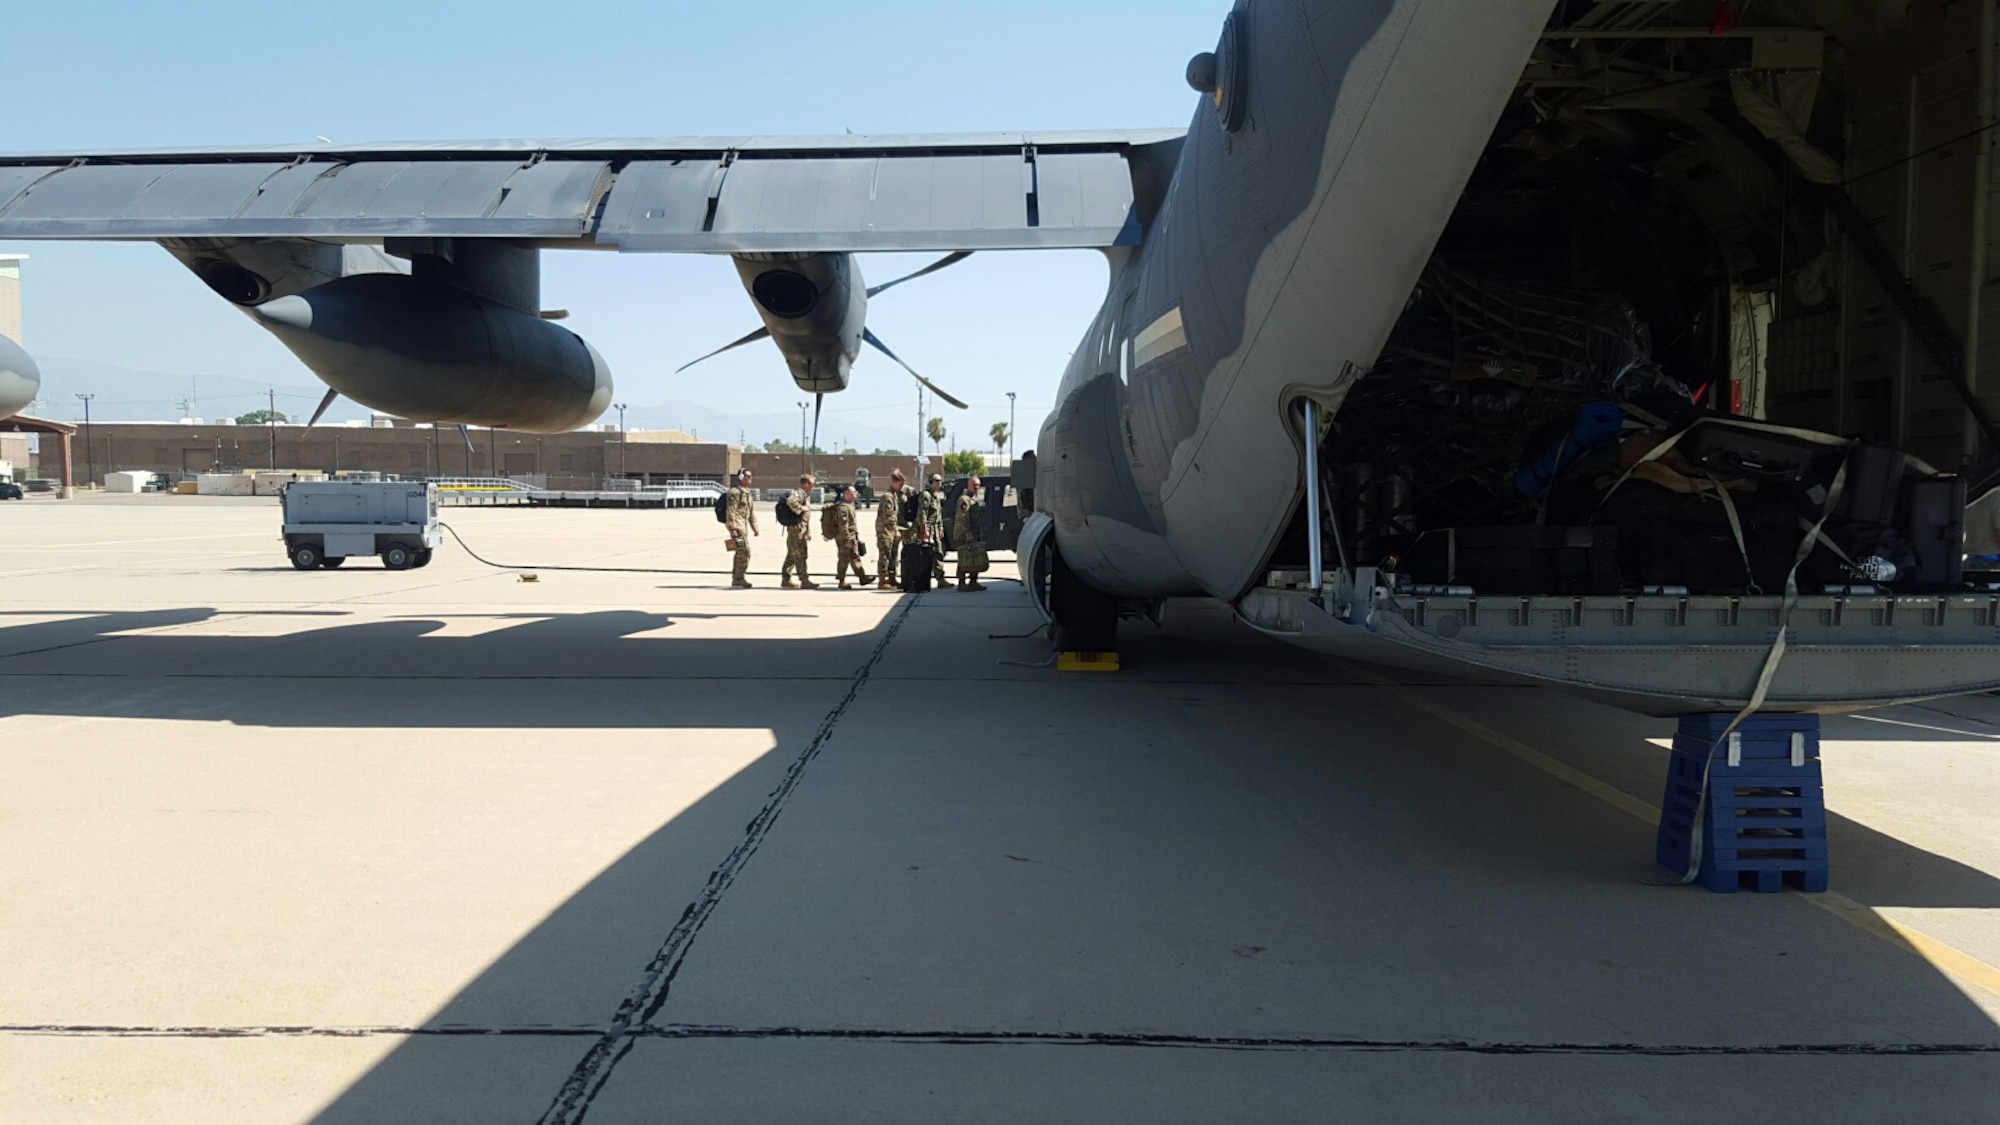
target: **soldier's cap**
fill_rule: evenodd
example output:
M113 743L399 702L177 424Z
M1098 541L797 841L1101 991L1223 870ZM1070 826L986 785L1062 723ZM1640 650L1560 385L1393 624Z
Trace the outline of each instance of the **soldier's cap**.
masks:
M930 482L937 483L942 483L944 478L940 475L934 474L929 477Z

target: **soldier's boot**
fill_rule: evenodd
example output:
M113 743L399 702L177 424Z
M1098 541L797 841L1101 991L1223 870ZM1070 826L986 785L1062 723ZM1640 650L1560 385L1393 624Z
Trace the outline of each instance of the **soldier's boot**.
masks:
M895 590L897 586L893 578L885 573L879 576L877 584L878 589L885 590Z
M813 582L801 572L799 580L799 587L803 589L815 589L819 588L819 584Z
M972 591L982 591L987 588L978 581L978 577L976 574L969 577L965 589Z

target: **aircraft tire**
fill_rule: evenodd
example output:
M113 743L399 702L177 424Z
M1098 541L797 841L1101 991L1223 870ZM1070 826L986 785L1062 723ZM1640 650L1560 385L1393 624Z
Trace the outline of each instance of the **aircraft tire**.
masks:
M1057 549L1051 574L1050 608L1054 623L1052 634L1055 649L1060 652L1110 652L1115 650L1120 607L1119 598L1093 588L1068 567Z

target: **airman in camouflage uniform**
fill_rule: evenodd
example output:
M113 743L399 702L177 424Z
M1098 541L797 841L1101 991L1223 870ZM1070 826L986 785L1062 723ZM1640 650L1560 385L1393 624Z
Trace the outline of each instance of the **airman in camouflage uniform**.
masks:
M746 575L751 556L749 536L759 534L755 512L755 493L751 486L753 477L749 470L743 470L738 474L737 483L727 493L725 519L730 539L735 542L732 588L750 588Z
M968 479L966 488L957 503L953 526L953 539L957 554L958 588L963 591L978 591L986 589L978 580L978 575L989 568L983 525L985 516L981 480L975 476Z
M798 517L797 522L786 528L787 552L781 571L781 587L786 588L816 589L818 585L810 580L807 569L812 517L811 496L816 482L811 474L804 474L799 479L799 487L788 494L784 502Z
M853 487L847 487L834 511L835 541L838 553L837 576L840 590L850 589L846 574L851 567L856 581L864 585L870 581L866 574L861 559L861 544L855 507L857 492Z
M918 494L916 522L905 536L913 535L919 540L931 545L934 570L934 581L941 586L947 581L943 565L944 535L944 484L942 476L933 474L926 490Z
M898 584L897 577L902 541L899 519L903 503L909 494L903 474L899 468L891 473L892 486L878 495L875 522L875 530L878 553L878 588L883 589L896 589Z

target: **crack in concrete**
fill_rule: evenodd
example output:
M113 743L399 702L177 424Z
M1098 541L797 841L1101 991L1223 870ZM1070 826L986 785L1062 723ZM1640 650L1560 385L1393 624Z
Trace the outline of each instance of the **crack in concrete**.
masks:
M753 857L802 780L804 772L821 751L923 595L907 598L873 651L853 675L848 690L822 720L816 732L792 763L757 815L746 825L744 837L710 874L702 892L686 909L646 968L640 982L621 1003L597 1041L573 1069L540 1119L541 1125L577 1125L618 1064L638 1040L631 1032L648 1024L667 1002L670 988L696 938L745 865Z
M1504 1055L1698 1056L1883 1056L2000 1055L2000 1043L1919 1043L1873 1042L1708 1044L1535 1041L1493 1041L1470 1039L1385 1039L1357 1037L1237 1036L1134 1032L1062 1032L1023 1030L766 1027L638 1023L610 1033L598 1027L542 1025L470 1026L187 1026L26 1024L0 1026L0 1035L93 1038L299 1038L434 1037L606 1038L614 1033L627 1047L641 1040L784 1040L958 1046L1017 1045L1084 1046L1250 1051L1457 1053Z

